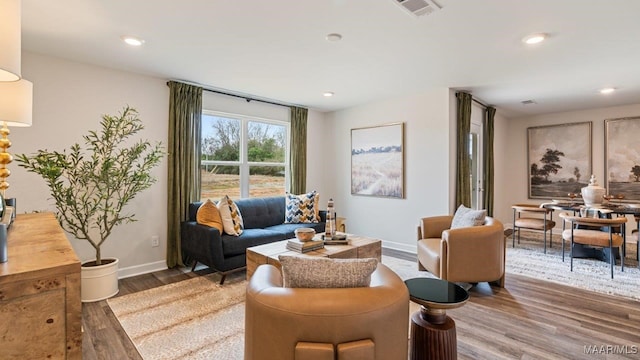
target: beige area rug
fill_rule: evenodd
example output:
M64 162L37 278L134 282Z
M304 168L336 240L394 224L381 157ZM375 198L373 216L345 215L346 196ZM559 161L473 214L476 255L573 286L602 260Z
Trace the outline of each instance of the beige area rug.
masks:
M507 243L506 268L507 274L516 274L607 294L626 297L640 301L640 271L636 257L636 242L628 243L624 272L622 272L619 259L614 267L614 279L611 280L610 263L590 258L574 258L573 272L570 271L569 243L565 243L565 262L562 261L562 241L560 235L554 235L552 249L547 242L547 254L543 253L543 238L541 232L522 231L520 244L516 241L515 248L512 248L512 240L509 236Z
M229 276L222 287L218 284L219 275L212 274L108 300L109 305L143 359L222 359L239 360L243 358L244 342L244 305L246 281L244 271ZM548 250L546 256L542 251L542 242L535 233L527 234L513 250L509 238L507 252L507 274L517 274L606 293L640 299L640 273L634 260L627 258L628 268L621 274L619 265L615 267L614 280L610 279L608 264L597 260L585 259L575 260L574 271L570 273L568 260L563 264L560 255L560 242L554 240L554 247ZM418 272L416 262L383 256L383 261L404 279L415 277L432 277L428 272ZM417 310L418 306L412 303L410 314Z
M244 358L244 306L246 282L243 271L228 276L224 286L218 285L219 277L216 273L106 300L110 307L143 359L148 360L198 359L237 360ZM383 261L404 279L421 276L430 277L429 273L417 271L417 263L384 256Z
M222 359L242 359L244 344L244 306L246 282L236 277L235 281L229 278L222 288L219 284L219 275L212 274L111 299L107 301L125 331L144 360L161 359Z

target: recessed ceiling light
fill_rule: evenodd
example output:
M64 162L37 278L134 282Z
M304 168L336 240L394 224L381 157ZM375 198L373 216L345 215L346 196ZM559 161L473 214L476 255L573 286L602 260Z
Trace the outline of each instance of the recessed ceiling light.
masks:
M327 35L326 38L328 41L335 42L339 41L342 39L342 35L337 33L331 33Z
M615 91L616 89L612 87L607 87L609 88L604 88L600 90L600 93L603 94L609 94Z
M537 34L532 34L523 38L523 42L529 45L540 43L546 39L548 35L544 33L535 33Z
M133 46L141 46L144 42L144 40L135 37L129 36L122 36L121 39L127 44Z
M332 92L324 92L323 95L325 97L331 97L335 94Z

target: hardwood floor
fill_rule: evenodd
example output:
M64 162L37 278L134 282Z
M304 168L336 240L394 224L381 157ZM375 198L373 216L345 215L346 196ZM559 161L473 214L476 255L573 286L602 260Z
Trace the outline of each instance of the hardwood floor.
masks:
M462 307L446 312L455 320L457 328L459 359L640 359L640 302L609 296L520 276L507 274L505 288L490 287L484 282L471 289L471 299ZM105 301L83 304L83 359L142 359L122 329ZM120 296L180 281L212 272L205 268L192 273L187 269L171 269L120 280ZM415 255L384 249L382 254L415 261ZM245 276L242 271L238 276Z

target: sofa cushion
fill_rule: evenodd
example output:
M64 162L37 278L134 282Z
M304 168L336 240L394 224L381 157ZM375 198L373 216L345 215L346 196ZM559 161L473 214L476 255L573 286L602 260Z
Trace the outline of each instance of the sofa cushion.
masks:
M285 200L284 196L279 196L277 197L253 198L248 198L237 200L236 203L242 214L244 227L245 229L264 228L275 225L284 223L285 204Z
M207 200L206 202L202 203L197 212L196 219L197 223L211 227L217 228L222 234L224 229L222 220L220 212L216 206L211 200Z
M317 232L315 233L320 233L325 231L325 223L316 223L312 224L281 224L267 227L265 229L276 232L282 235L284 239L295 238L295 233L294 233L297 228L312 228Z
M240 236L234 236L226 234L221 236L222 246L223 252L225 257L229 257L231 256L245 254L248 247L256 246L277 241L284 240L281 234L273 231L262 229L245 229Z
M284 219L284 223L315 223L319 222L319 194L315 191L300 195L286 194L286 211Z
M221 215L225 233L236 236L241 235L243 231L243 219L240 211L234 201L226 195L218 202L217 206L219 210Z
M451 229L474 226L479 226L484 224L484 220L486 216L486 210L475 210L468 208L463 205L460 205L455 214L452 220Z
M280 255L279 260L282 266L283 282L283 287L296 288L342 288L365 287L369 286L371 279L371 275L377 267L378 260L374 258L338 259L319 257L306 257L286 255Z

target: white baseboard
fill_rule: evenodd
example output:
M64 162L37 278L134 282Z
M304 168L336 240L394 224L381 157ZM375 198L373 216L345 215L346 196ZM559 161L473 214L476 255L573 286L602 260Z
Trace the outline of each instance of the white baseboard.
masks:
M382 243L382 247L390 249L402 251L414 254L417 254L417 245L410 245L402 243L394 242L383 240Z
M157 271L165 270L168 268L165 261L159 261L155 262L123 268L118 269L118 278L121 279L135 276L149 273Z

